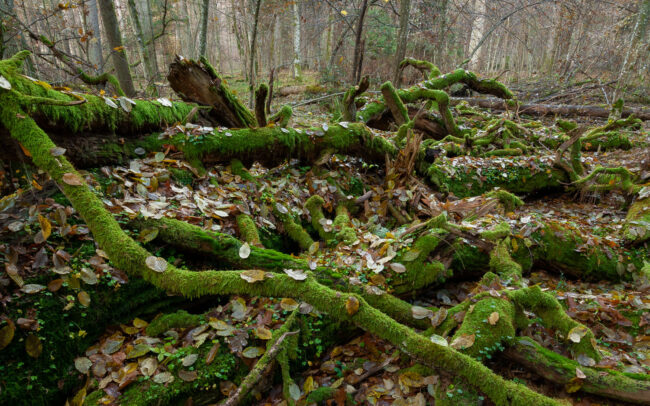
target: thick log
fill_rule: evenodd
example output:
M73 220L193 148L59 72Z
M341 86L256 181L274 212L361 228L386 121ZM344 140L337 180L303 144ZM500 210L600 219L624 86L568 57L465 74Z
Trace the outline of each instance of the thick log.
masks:
M517 110L519 114L524 114L538 116L554 115L567 116L579 116L609 118L610 110L604 107L584 105L565 105L543 104L521 104ZM452 97L451 104L458 104L464 101L473 106L498 110L513 109L509 107L504 100L492 98ZM622 112L622 117L627 117L633 114L638 118L645 120L650 120L650 109L646 108L624 108Z
M213 107L208 114L213 123L232 128L238 128L253 127L257 125L254 115L229 90L222 79L211 65L204 59L198 62L177 56L175 60L170 65L170 69L167 78L173 90L185 101Z

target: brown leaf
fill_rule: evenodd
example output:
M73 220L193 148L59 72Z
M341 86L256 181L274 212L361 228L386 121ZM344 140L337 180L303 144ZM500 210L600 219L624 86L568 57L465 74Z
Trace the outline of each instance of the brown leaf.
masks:
M356 314L359 308L360 304L358 299L354 296L349 296L345 303L347 314L352 315Z
M12 341L14 337L15 329L15 325L11 320L7 319L8 324L0 329L0 351L8 346Z
M91 299L88 293L84 291L80 291L77 296L79 301L81 305L87 307L90 305Z
M77 174L73 173L65 173L62 177L63 182L69 185L74 186L81 186L83 183L83 181Z
M465 349L471 347L474 343L475 339L475 335L473 334L464 334L460 336L455 338L450 345L453 348L458 350L463 349Z
M41 355L42 351L42 344L39 337L31 333L26 340L25 346L27 354L33 358L37 358Z
M178 377L182 380L186 382L191 382L197 379L198 375L196 371L179 370L178 373Z
M213 361L218 352L218 351L220 347L220 343L216 342L211 348L206 356L205 363L206 365L210 365Z
M489 324L493 326L496 325L500 317L499 313L497 312L492 312L488 318L488 320Z
M39 214L38 217L38 221L40 225L43 239L44 241L48 239L51 234L52 227L50 221L45 217Z

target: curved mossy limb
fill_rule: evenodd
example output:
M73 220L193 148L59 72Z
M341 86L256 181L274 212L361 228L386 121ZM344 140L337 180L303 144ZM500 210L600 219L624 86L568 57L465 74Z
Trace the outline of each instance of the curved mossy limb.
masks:
M435 78L442 75L441 71L432 63L428 61L420 60L408 57L401 61L399 65L400 71L403 71L407 66L411 66L420 71L424 75L424 80L431 79Z
M297 243L301 250L305 251L309 249L314 243L314 241L309 233L299 224L295 221L293 217L288 213L284 214L276 211L274 214L279 218L282 223L285 232L290 239Z
M336 209L336 216L332 224L335 231L335 236L337 240L346 244L351 244L358 239L355 231L351 224L347 207L343 204L339 204Z
M104 85L109 82L114 88L116 93L120 96L126 96L119 83L118 79L113 75L107 72L100 74L101 75L92 76L79 69L78 73L81 80L88 84L97 85Z
M123 269L132 276L140 276L154 285L172 294L180 294L188 298L217 294L223 295L238 294L272 297L290 297L308 302L318 310L329 314L336 320L353 323L368 332L388 341L422 363L430 367L444 367L446 371L480 390L497 405L513 404L518 405L560 405L558 401L542 395L514 382L502 378L480 363L447 347L437 345L373 307L360 296L352 294L343 294L320 284L312 276L301 282L280 274L256 283L246 282L238 271L208 271L196 272L180 269L168 263L164 272L153 271L146 264L146 259L152 255L122 231L118 223L104 207L100 198L82 181L80 185L71 185L63 182L63 175L67 173L82 178L64 157L54 157L48 152L55 146L46 134L9 99L6 92L0 91L0 103L7 107L0 110L0 122L30 153L35 164L50 175L59 185L66 196L84 220L100 248L104 250L118 268ZM352 296L359 305L355 312L347 312L346 306Z
M259 236L257 227L254 222L252 218L248 215L244 214L239 214L236 219L238 226L240 234L242 240L254 246L263 247Z
M399 95L391 82L387 80L381 87L381 91L383 95L385 103L389 108L397 125L400 126L410 121L407 109Z
M533 286L533 287L511 291L506 291L506 296L519 306L535 313L542 320L542 324L546 327L556 329L564 338L567 344L575 356L583 354L598 362L602 357L596 346L595 339L593 333L590 329L572 319L567 315L562 306L554 296L549 293L543 292L539 286ZM581 337L578 343L577 343L568 338L573 329L580 330L584 333Z
M309 212L311 219L311 223L313 227L318 233L322 240L328 242L334 239L335 233L331 231L331 225L327 225L328 220L323 213L323 206L325 203L324 199L318 195L314 195L307 199L304 205L305 210ZM325 227L330 228L330 231L326 231Z
M490 270L500 276L505 280L519 280L522 276L522 269L521 265L514 261L510 255L508 248L510 241L508 237L498 242L490 254L490 263L489 261Z
M522 365L546 379L564 386L576 378L576 369L580 370L587 376L581 382L580 391L621 401L645 405L650 397L650 375L625 373L610 369L584 367L577 362L560 355L543 347L535 341L528 337L520 337L504 352L504 356Z
M516 335L515 316L515 305L507 299L487 296L472 304L471 309L467 311L463 321L452 337L451 342L453 346L454 340L462 341L463 336L474 336L473 344L466 348L458 348L463 352L481 361L491 359L494 353L504 350Z
M622 234L627 243L634 245L639 245L650 239L650 197L639 199L632 203L626 216L622 231Z
M515 211L513 210L524 205L524 202L520 198L513 194L505 190L498 189L488 192L484 197L491 198L496 198L501 204L507 212Z
M274 114L268 119L268 123L273 123L278 126L285 129L288 125L291 118L292 118L293 112L292 108L288 105L284 105Z

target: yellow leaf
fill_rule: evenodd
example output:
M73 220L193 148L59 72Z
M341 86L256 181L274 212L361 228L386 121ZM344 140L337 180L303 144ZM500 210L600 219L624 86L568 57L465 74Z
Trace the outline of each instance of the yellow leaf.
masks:
M25 346L27 354L33 358L37 358L41 355L42 351L42 344L39 337L30 333L26 340Z
M348 14L346 10L342 10L341 13L344 17L345 16Z
M256 336L261 339L266 340L268 340L272 338L272 334L271 330L268 329L263 326L258 326L254 331Z
M19 145L24 154L28 157L31 157L31 154L20 142Z
M249 283L253 283L261 281L263 281L267 275L265 271L261 270L245 270L240 273L240 277Z
M458 350L463 349L465 349L471 347L474 343L475 339L475 335L473 334L464 334L454 339L450 345L453 348Z
M565 384L565 389L567 393L572 393L577 392L581 388L583 384L583 380L577 377L573 377L569 382Z
M11 320L7 320L8 324L1 329L0 330L0 350L1 350L8 346L12 341L14 336L15 330L15 325Z
M80 291L77 296L79 301L82 306L88 307L91 301L91 299L88 293L84 291Z
M500 317L498 312L492 312L488 318L488 321L490 325L496 325Z
M41 189L42 191L42 187L36 180L32 180L31 183L34 188L40 191Z
M346 305L346 310L349 315L353 315L357 313L360 304L358 300L355 296L349 296L346 302L345 307Z
M283 298L280 303L281 308L284 310L288 311L292 311L296 309L299 305L294 299L288 298Z
M114 47L113 50L116 51L120 52L124 50L124 46L117 46L119 47Z
M139 318L135 318L133 321L133 326L137 328L142 328L147 326L148 324L149 323Z
M38 216L38 220L41 228L42 234L44 240L47 240L51 234L52 227L51 224L47 218L39 214Z
M313 377L311 375L307 377L303 385L303 391L307 394L311 392L315 389L316 389L314 383Z

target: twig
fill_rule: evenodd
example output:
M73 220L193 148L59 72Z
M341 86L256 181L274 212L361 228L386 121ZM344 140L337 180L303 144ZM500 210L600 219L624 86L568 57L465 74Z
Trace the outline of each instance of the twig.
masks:
M260 359L255 366L244 379L233 395L231 395L221 406L235 406L240 404L248 393L266 373L274 359L282 348L282 344L286 337L297 334L298 330L291 332L286 332L279 337L271 347Z

